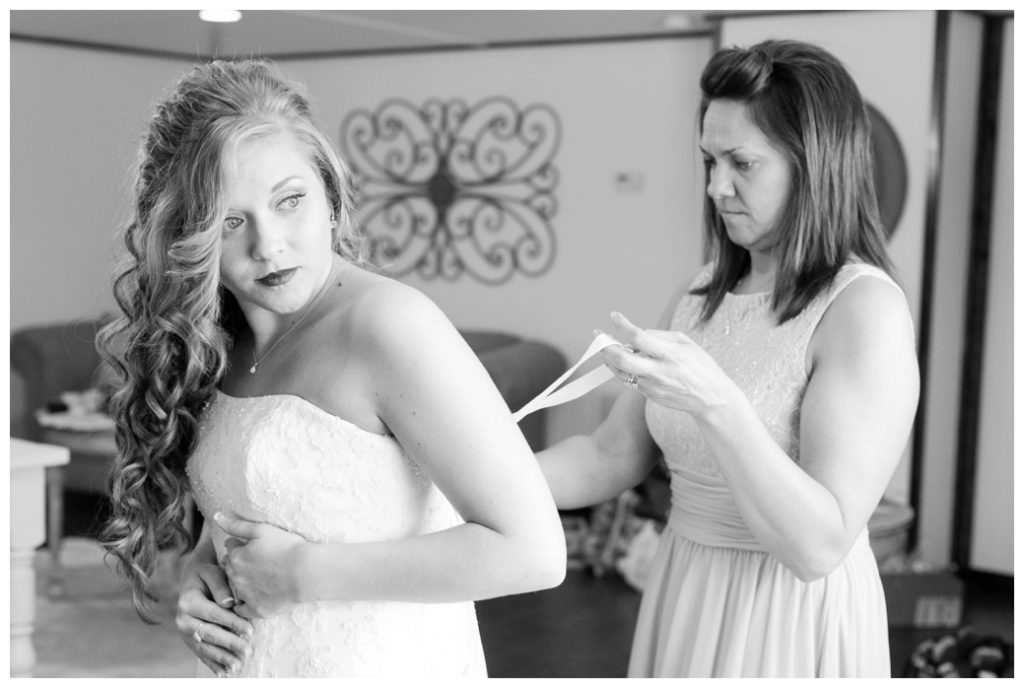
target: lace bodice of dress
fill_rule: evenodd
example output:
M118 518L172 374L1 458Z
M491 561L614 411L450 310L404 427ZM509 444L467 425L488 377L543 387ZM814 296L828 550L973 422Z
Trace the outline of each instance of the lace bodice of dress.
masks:
M235 398L218 392L202 420L199 443L187 465L195 496L204 515L210 516L218 510L283 527L315 542L335 541L360 542L399 538L448 527L457 522L454 510L392 437L368 432L323 410L299 397L288 395Z
M831 288L814 299L800 314L779 326L771 308L771 292L742 295L727 293L720 307L705 325L698 325L703 298L686 293L681 299L672 318L671 329L683 332L710 354L722 369L743 391L774 440L794 461L799 462L799 410L807 384L806 351L811 336L828 306L839 292L861 275L870 275L895 284L881 269L855 262L844 266L837 275ZM697 425L688 414L663 407L649 400L646 407L646 417L651 434L664 453L669 467L683 467L709 476L722 477L714 459L710 454ZM711 265L706 265L690 287L706 283L711 277Z
M323 410L298 396L283 395L236 398L217 392L200 423L198 443L186 466L196 501L206 520L219 511L284 528L314 542L365 542L395 540L452 527L463 522L449 502L392 437L368 432ZM427 604L379 601L304 603L279 616L254 622L253 654L235 676L379 676L403 674L454 676L483 669L473 603ZM223 553L224 532L214 526L212 538L219 558Z

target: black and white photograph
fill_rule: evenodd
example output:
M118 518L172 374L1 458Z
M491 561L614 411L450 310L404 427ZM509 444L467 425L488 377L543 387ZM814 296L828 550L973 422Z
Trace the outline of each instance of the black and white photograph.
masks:
M504 678L1005 678L1014 677L1014 9L696 9L677 2L630 7L490 3L395 9L312 4L313 9L9 9L10 678L355 678L433 680Z

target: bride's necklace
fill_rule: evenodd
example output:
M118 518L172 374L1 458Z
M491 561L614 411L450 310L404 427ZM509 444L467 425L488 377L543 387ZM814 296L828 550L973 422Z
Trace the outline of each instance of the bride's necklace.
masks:
M252 351L253 363L249 370L249 375L254 375L257 371L258 365L266 359L281 341L289 335L305 318L316 306L319 301L327 291L340 269L333 270L318 293L295 322L280 336L273 343L257 360L255 353L255 343Z

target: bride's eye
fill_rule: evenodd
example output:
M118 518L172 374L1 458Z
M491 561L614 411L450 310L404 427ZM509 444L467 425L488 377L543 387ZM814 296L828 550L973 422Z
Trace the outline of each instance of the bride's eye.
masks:
M288 210L296 209L300 204L302 198L306 195L303 193L295 193L284 198L279 202L278 207L279 209Z

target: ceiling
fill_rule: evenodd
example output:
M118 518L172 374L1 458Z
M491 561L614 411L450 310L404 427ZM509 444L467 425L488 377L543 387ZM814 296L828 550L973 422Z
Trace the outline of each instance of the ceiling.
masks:
M201 21L196 11L160 10L15 10L10 12L10 38L115 49L139 53L186 58L266 56L277 58L461 47L466 48L512 43L577 40L684 33L708 30L714 17L723 14L688 10L269 10L245 11L239 23L218 24Z

